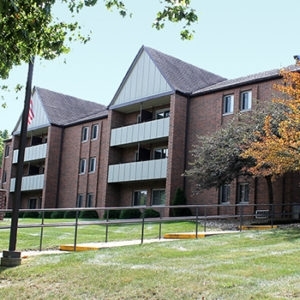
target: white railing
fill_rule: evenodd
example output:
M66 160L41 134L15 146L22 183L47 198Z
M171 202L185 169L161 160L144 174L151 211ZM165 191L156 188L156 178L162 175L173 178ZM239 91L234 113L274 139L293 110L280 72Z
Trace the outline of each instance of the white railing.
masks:
M142 180L158 179L162 179L166 178L167 172L167 158L161 159L145 161L128 163L114 165L110 165L109 168L108 179L108 183L124 182Z
M38 175L30 176L26 176L22 178L22 182L21 189L23 191L38 190L43 189L44 183L44 174L40 174ZM15 190L15 186L16 178L12 178L10 184L10 192L14 192Z
M31 161L35 160L42 159L46 158L47 150L47 143L38 145L34 146L28 147L25 149L25 152L24 161ZM18 158L18 154L19 150L14 150L13 157L13 163L17 163Z
M143 141L162 138L164 137L168 137L169 133L169 123L170 118L165 118L142 123L112 129L111 133L111 137L110 146L115 146L128 144Z

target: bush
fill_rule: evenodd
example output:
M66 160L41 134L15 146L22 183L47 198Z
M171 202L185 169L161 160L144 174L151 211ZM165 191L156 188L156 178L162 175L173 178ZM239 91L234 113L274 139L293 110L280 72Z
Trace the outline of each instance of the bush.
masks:
M99 218L98 213L94 210L89 210L87 211L81 211L79 215L79 218L88 219L97 219Z
M157 211L153 209L149 208L150 209L145 209L144 212L144 218L153 218L160 217L160 213Z
M39 212L35 211L27 211L29 212L24 212L23 217L24 218L39 218L40 216Z
M141 213L139 209L123 209L125 210L121 210L120 215L120 219L132 219L139 218L141 217Z
M120 217L120 215L121 211L119 210L105 210L103 217L103 219L107 219L107 217L110 219L119 219Z
M182 189L178 188L176 191L175 197L173 202L172 205L178 205L183 206L181 205L186 205L186 198ZM177 208L172 208L171 211L171 215L175 217L176 216L191 216L192 214L190 209L186 207L181 207Z
M77 211L72 211L74 210L70 211L65 211L64 216L63 217L67 219L72 218L76 218Z
M53 211L51 214L51 219L59 219L64 218L64 211Z
M51 218L51 216L52 212L50 211L43 211L45 212L40 212L39 215L41 219L44 215L44 218Z

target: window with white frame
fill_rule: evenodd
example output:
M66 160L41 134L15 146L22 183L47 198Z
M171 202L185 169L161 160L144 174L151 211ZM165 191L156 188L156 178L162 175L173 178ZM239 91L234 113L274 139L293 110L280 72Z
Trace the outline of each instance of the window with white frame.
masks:
M156 189L152 191L152 202L151 200L152 205L163 205L165 204L166 196L165 189Z
M86 142L88 139L88 134L89 128L87 127L83 127L82 129L82 133L81 140L82 142Z
M241 203L249 202L249 184L247 183L239 183L238 188L238 202Z
M84 174L86 169L86 159L82 158L84 159L80 159L79 168L79 174Z
M134 191L133 196L133 206L137 206L146 205L147 197L147 190L136 190L138 191Z
M153 158L156 159L160 159L167 158L168 156L168 148L155 148L153 152Z
M92 134L91 138L92 140L96 140L98 137L98 130L99 126L98 124L94 124L93 126L92 124L92 131L91 136Z
M241 93L240 100L240 110L243 111L251 110L252 102L252 92L250 91L245 91Z
M227 95L223 96L223 114L232 114L234 109L234 95Z
M168 108L164 109L156 111L156 119L160 119L170 117L170 110L171 109Z
M96 157L93 157L89 158L89 173L95 172L96 168Z
M229 184L225 184L221 186L219 192L220 190L220 204L222 204L229 203L230 201L230 186Z
M87 196L86 207L93 207L93 194L92 193L88 193Z
M77 200L76 207L82 207L83 205L83 194L78 194L77 196Z

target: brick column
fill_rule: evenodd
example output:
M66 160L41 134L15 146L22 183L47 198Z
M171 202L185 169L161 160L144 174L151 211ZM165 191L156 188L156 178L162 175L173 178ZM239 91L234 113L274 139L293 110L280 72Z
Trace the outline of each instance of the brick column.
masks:
M2 189L0 189L0 210L3 209L7 208L6 207L6 199L7 191ZM4 216L4 213L0 212L0 220L3 220Z

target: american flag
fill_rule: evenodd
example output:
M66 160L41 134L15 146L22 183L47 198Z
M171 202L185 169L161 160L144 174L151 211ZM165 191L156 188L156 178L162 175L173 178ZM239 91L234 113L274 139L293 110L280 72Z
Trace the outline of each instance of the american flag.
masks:
M33 101L31 98L30 103L28 118L28 125L31 124L34 117L33 106Z

